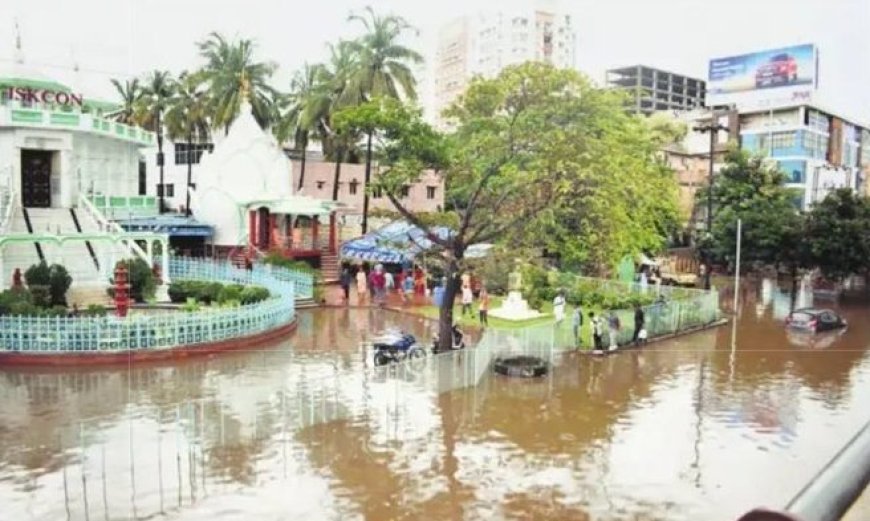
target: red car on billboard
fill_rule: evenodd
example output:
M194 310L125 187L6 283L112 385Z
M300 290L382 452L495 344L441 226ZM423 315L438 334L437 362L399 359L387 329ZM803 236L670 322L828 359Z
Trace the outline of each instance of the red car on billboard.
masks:
M798 71L797 60L788 53L776 54L767 62L759 66L756 72L755 78L756 88L777 84L787 84L796 81L798 77Z

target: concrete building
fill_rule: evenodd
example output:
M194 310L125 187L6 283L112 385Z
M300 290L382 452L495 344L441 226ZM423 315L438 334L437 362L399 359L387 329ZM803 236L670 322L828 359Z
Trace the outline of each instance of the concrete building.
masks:
M339 189L339 232L342 240L360 236L364 195L365 164L345 164L341 166ZM407 185L403 193L402 202L414 212L437 212L444 208L445 188L443 176L433 171L426 171L417 182ZM333 190L335 167L335 162L310 161L306 162L304 182L299 194L321 199L331 199ZM370 210L396 211L389 199L376 192L370 199ZM386 224L387 219L370 219L370 229L376 228L381 224ZM292 160L293 171L297 173L301 171L300 161ZM371 177L376 178L380 169L375 164Z
M641 65L628 67L619 68L606 71L606 85L622 90L630 97L626 106L631 113L648 115L658 111L672 110L677 111L689 111L705 107L706 83L702 80Z
M868 176L870 172L870 127L864 126L811 103L778 107L767 111L717 112L717 119L730 130L718 132L715 146L714 175L719 169L727 147L732 143L753 154L766 157L787 175L787 185L798 190L794 205L806 211L834 189L846 187L868 195ZM694 127L710 123L712 111L703 110L673 115L688 124L690 130L683 142L666 147L662 152L665 159L674 170L680 186L681 209L691 226L702 227L706 215L705 208L695 205L695 192L708 183L710 139L709 135L693 131Z
M509 6L502 5L499 9L458 18L444 25L439 32L433 73L434 91L434 108L432 112L436 115L436 123L443 126L444 122L440 115L465 89L472 77L479 75L486 77L495 77L504 67L529 61L541 61L550 63L558 67L573 68L575 64L576 35L572 23L571 17L560 10L555 2L529 1Z
M787 107L781 107L767 111L742 112L740 116L740 143L744 150L769 157L788 175L788 185L801 190L801 195L795 202L802 209L808 209L834 189L845 187L864 192L866 183L866 171L870 163L870 132L868 128L816 105L804 104Z

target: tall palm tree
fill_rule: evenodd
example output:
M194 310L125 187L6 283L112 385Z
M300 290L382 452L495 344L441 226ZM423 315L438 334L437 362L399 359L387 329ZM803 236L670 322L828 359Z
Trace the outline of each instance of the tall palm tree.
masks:
M202 70L203 78L208 87L210 119L215 127L223 127L226 131L239 112L244 92L247 87L253 114L260 126L267 127L274 123L275 116L274 101L277 92L267 83L277 66L270 62L256 62L254 56L255 43L251 40L228 41L219 33L211 33L208 38L198 44L200 55L207 61Z
M193 150L193 143L207 141L209 136L209 121L207 115L207 99L200 78L194 74L182 73L179 78L176 95L172 100L165 117L168 136L174 141L184 139L187 144L187 174L185 210L185 215L190 216L190 189L192 181L192 166L195 154L201 153Z
M356 137L337 132L332 123L332 115L343 107L359 102L359 90L350 87L352 75L358 68L357 56L349 42L341 41L336 45L330 45L330 59L328 64L322 67L307 104L306 109L326 155L335 161L335 169L332 198L337 202L342 161L353 151Z
M352 43L352 48L359 56L357 68L350 83L352 88L359 89L362 99L369 100L379 97L416 99L416 81L409 64L421 63L423 59L419 53L400 44L399 40L404 32L413 29L404 18L392 15L378 16L371 7L367 7L364 15L351 15L348 20L362 23L366 32ZM362 232L367 233L369 197L368 189L371 175L373 128L367 131L365 180L365 189L363 212Z
M129 125L134 125L138 123L137 112L138 104L142 94L142 90L138 79L134 79L130 80L125 80L123 84L118 79L112 79L111 82L118 94L121 101L121 104L117 110L108 114L109 118L115 121Z
M170 104L176 88L176 82L168 71L155 70L147 76L139 104L138 117L145 127L155 132L157 136L158 150L159 181L161 188L159 195L159 212L163 213L165 209L164 161L163 146L163 116Z
M283 143L292 137L294 141L294 148L301 151L302 156L300 173L297 190L301 190L304 183L307 147L312 134L318 124L319 114L315 111L319 107L320 83L326 71L322 64L310 64L306 63L301 70L296 72L291 82L289 95L284 100L287 105L276 126L275 135L279 142Z

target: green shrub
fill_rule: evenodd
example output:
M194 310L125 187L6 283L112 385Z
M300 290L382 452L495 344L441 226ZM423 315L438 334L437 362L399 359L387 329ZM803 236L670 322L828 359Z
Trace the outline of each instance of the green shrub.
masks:
M31 265L25 272L24 276L27 286L50 286L50 268L44 261L37 264Z
M194 312L199 311L201 307L200 303L196 301L196 299L191 297L187 299L187 300L181 307L182 310L186 312Z
M191 290L190 281L184 280L179 281L177 280L171 283L168 289L168 295L172 303L184 303L191 295Z
M11 315L13 307L21 303L26 303L32 305L32 295L30 291L22 288L23 289L11 289L3 291L0 295L0 315Z
M39 316L43 309L29 302L22 301L14 303L10 306L8 314L15 316L19 315L28 316Z
M107 315L107 309L105 306L98 304L90 304L84 312L86 316L102 317Z
M270 295L269 291L265 288L257 286L247 286L241 293L240 300L242 304L250 304L262 301L268 299Z
M49 282L51 303L56 306L66 304L66 294L72 282L72 278L69 274L67 269L63 266L58 264L52 264L49 269Z
M198 291L197 300L205 304L210 304L218 301L221 292L223 288L222 284L218 282L210 282L212 283L207 283Z
M40 308L48 308L51 304L51 300L50 285L35 285L28 285L32 296L32 304Z
M244 286L237 284L231 284L222 287L219 293L217 301L222 304L231 301L241 301L241 295L245 288Z

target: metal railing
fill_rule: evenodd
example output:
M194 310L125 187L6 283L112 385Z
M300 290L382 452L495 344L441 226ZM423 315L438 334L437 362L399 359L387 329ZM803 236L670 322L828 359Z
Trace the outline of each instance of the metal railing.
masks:
M0 169L0 198L0 234L7 233L12 220L12 216L18 204L17 192L15 190L15 184L13 180L13 170L11 164Z
M120 225L115 222L110 220L91 202L86 194L80 192L78 200L78 206L86 211L87 214L95 221L102 231L124 234L128 233ZM131 256L135 256L143 260L151 266L152 259L134 240L128 240L121 243Z
M286 273L280 268L244 270L225 264L177 258L170 261L171 278L213 281L263 286L271 292L271 298L258 303L230 308L205 308L199 311L158 313L144 315L135 313L123 319L112 316L100 317L53 317L7 316L0 317L0 350L6 351L45 354L165 349L185 345L223 341L264 332L287 324L294 319L297 280L304 287L311 287L310 276L299 273Z
M786 511L796 515L804 521L836 521L846 514L850 508L870 483L870 422L868 422L798 494L786 507Z

